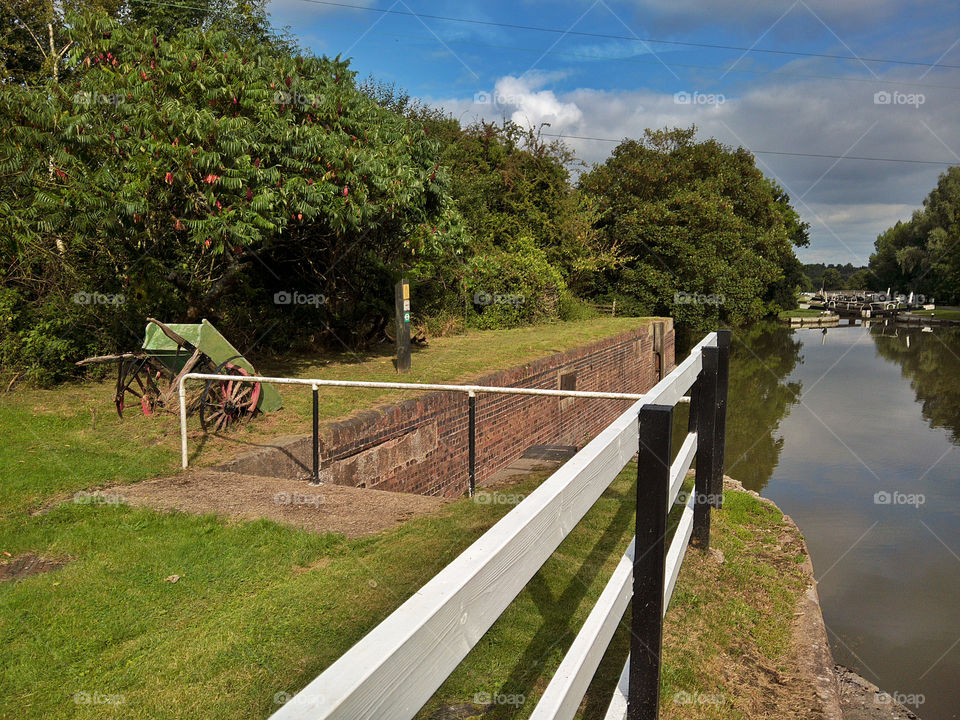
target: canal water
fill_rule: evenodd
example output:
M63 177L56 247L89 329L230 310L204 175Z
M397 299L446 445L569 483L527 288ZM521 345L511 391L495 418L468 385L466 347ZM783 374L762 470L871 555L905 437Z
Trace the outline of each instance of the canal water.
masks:
M960 329L935 328L933 333L880 322L827 329L795 329L773 324L733 331L726 473L773 500L796 521L806 537L813 560L825 622L836 662L852 668L909 706L924 720L946 720L960 717L960 447Z

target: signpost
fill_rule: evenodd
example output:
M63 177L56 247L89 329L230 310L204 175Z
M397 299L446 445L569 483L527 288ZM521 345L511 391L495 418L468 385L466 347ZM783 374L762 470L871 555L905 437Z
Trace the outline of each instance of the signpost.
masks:
M397 355L397 370L400 374L409 372L411 364L410 319L411 315L409 282L406 278L396 283L395 290L396 333Z

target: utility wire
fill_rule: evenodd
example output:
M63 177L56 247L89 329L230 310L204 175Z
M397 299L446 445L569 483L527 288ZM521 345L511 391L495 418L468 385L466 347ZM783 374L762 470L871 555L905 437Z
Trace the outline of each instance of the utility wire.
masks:
M480 42L476 41L449 39L442 42L450 44L551 55L598 61L624 62L661 67L679 68L691 70L703 70L752 75L769 75L787 78L826 80L845 82L865 83L875 86L879 83L886 85L899 85L917 88L933 88L951 90L960 90L960 86L916 82L908 80L884 79L800 73L721 66L670 62L662 59L652 60L645 60L634 57L608 57L579 53ZM434 42L438 38L422 35L406 34L339 24L326 23L325 27L335 29L360 31L369 34L423 41ZM204 8L183 3L167 2L160 0L130 0L137 3L156 6L203 10ZM319 2L319 0L301 0L307 2ZM211 11L217 14L228 15L219 11Z
M300 0L313 4L372 12L469 24L586 37L715 49L731 50L736 51L831 59L860 62L868 62L937 68L960 69L960 65L882 58L877 58L777 49L767 49L700 42L669 40L561 29L438 15L392 9L376 8L326 0Z
M768 75L786 78L826 80L867 84L877 87L879 85L901 85L913 88L933 88L951 90L960 90L960 86L916 82L908 80L884 79L861 77L794 73L771 70L745 69L721 66L670 62L661 59L647 60L635 57L609 57L554 50L495 44L476 41L451 39L442 41L448 45L456 45L515 51L599 61L622 62L634 64L697 70L708 70L726 73L734 73L754 75ZM326 28L361 31L367 34L431 42L435 42L437 38L424 35L406 34L339 24L327 23ZM147 2L152 0L135 0L139 2Z
M867 161L922 164L953 166L960 164L940 161L913 159L843 155L765 150L756 150L748 148L743 148L754 154L766 154L786 156ZM622 143L626 138L618 139L557 133L540 132L542 136L564 139L574 139L616 143Z

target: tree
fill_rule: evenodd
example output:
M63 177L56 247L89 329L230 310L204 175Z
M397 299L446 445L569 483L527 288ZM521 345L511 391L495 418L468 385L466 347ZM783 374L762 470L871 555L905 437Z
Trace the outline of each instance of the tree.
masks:
M203 316L221 323L239 344L259 340L270 327L268 342L280 345L298 339L327 337L349 345L360 345L383 329L392 309L391 282L421 256L443 258L459 244L459 217L447 200L447 174L437 166L437 147L417 124L379 107L357 90L346 61L291 56L225 30L187 29L167 38L144 26L120 23L100 13L70 17L69 86L48 78L39 92L17 85L0 86L0 242L8 264L2 277L9 322L0 331L3 358L46 369L91 351L125 348L140 340L145 314L196 322ZM325 298L321 307L276 306L275 293L295 291ZM120 306L78 306L70 300L76 292L124 297Z
M440 146L439 164L448 169L450 197L463 219L468 244L458 262L436 265L427 259L419 261L413 271L418 282L418 304L434 315L461 315L470 323L487 327L518 324L562 316L575 304L571 296L591 294L598 271L615 266L619 259L616 249L605 245L605 238L593 227L596 216L593 201L571 184L570 169L576 162L570 150L558 140L546 141L538 132L509 122L476 124L465 128L442 110L426 106L395 85L368 78L360 88L383 107L404 115L421 125ZM473 295L477 293L526 297L523 306L495 307L474 304Z
M0 8L0 82L30 84L38 81L45 76L58 76L63 58L71 42L65 36L65 14L81 10L99 10L117 18L124 13L125 0L19 0L6 0Z
M876 284L873 276L867 269L858 269L850 275L845 284L850 290L868 290L875 289Z
M608 160L581 178L580 188L596 202L599 212L598 228L606 237L606 246L618 248L628 259L621 268L603 274L607 293L627 297L634 312L672 314L679 323L698 327L715 326L721 322L743 323L793 305L802 274L792 248L807 244L807 228L790 205L788 196L756 168L749 151L728 149L715 140L695 142L695 128L645 132L644 139L623 141Z
M899 222L878 236L869 266L880 286L888 286L903 292L912 291L935 297L942 301L953 302L960 300L960 188L960 167L954 166L939 176L937 185L924 200L922 209L917 209L908 222Z
M839 270L829 266L825 271L822 278L822 287L826 290L838 290L843 288L844 280Z

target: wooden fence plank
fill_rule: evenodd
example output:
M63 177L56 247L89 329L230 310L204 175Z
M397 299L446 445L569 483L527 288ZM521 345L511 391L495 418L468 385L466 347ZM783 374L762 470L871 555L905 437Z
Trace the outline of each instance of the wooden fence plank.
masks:
M413 717L505 609L639 449L637 416L646 399L638 401L406 602L272 716L273 720L296 720L380 718L395 720Z
M663 606L665 614L669 604L689 542L692 530L694 512L695 494L691 493L685 506L668 550L665 565L665 581Z
M557 670L532 714L529 720L568 720L574 716L630 600L634 551L634 542L630 546L618 565L598 600ZM692 493L685 506L667 554L665 565L664 614L670 602L692 531L694 499ZM622 711L626 713L626 700L624 696Z
M710 333L690 350L690 354L664 378L647 393L649 397L648 404L661 405L675 405L694 383L702 368L701 348L715 345L717 340L717 333Z
M677 497L697 452L698 442L696 433L688 433L670 469L670 485L668 495L666 512L669 512Z
M713 332L694 347L689 357L612 423L501 520L270 718L276 720L320 720L374 718L401 720L412 718L480 639L640 448L637 417L645 404L676 404L702 371L701 347L717 343ZM569 688L560 694L561 705L566 708L571 689L593 676L585 670L601 657L630 596L616 591L624 581L619 564L615 577L604 591L603 604L590 615L593 620L569 665L571 672L559 681ZM669 476L673 487L673 469L682 478L696 452L696 437L687 436ZM681 552L675 562L683 562Z
M529 720L569 720L574 717L583 697L624 614L631 597L634 554L634 542L628 548L554 675Z
M665 508L669 491L674 406L670 405L646 405L639 411L639 450L635 524L635 556L630 627L630 649L631 657L628 717L632 720L655 720L658 716L661 660L663 591L665 574L667 514Z
M692 529L693 517L693 504L695 499L692 495L687 503L671 544L666 561L668 582L664 589L664 614L666 613L679 572ZM629 674L630 658L628 654L604 719L605 720L625 720L627 711L627 699L629 687Z
M629 688L629 674L630 658L628 654L625 662L616 687L603 720L626 720L628 700L627 699Z

